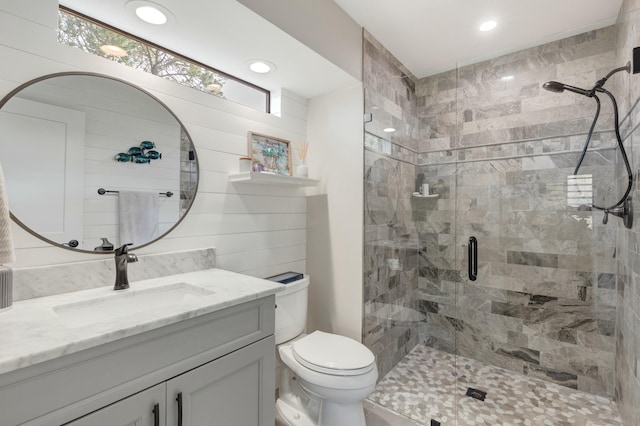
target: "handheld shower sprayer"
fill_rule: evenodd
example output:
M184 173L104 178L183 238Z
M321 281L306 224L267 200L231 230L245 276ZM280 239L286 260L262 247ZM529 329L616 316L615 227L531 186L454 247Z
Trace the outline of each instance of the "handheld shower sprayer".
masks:
M589 97L591 97L595 94L591 91L573 86L568 85L555 81L549 81L543 84L543 88L549 91L556 93L561 93L565 91L565 90L569 91Z
M628 183L627 188L624 194L618 202L610 206L606 207L599 206L592 204L593 208L604 211L603 224L607 224L609 213L622 218L625 226L630 229L633 221L633 212L630 194L633 183L633 176L627 155L620 135L619 124L619 117L617 103L614 95L603 87L607 80L613 75L618 72L625 71L629 73L631 69L631 65L629 61L625 66L619 67L611 71L603 78L597 81L592 89L584 89L555 81L549 81L543 84L543 89L556 93L563 93L565 90L588 97L593 98L596 103L596 111L591 125L579 160L574 171L574 175L577 175L585 156L599 116L601 104L597 93L604 93L610 100L612 104L614 116L614 127L618 147L626 169L628 177Z

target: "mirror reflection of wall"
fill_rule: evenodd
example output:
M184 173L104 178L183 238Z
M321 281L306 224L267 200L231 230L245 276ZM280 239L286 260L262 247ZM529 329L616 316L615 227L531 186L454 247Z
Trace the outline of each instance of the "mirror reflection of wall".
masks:
M90 250L102 244L103 237L115 245L131 242L136 246L144 245L169 231L188 210L197 186L197 169L193 145L179 122L166 107L141 90L117 80L93 75L74 75L47 78L25 87L4 103L0 111L0 157L3 163L11 212L23 224L39 235L58 244L65 244L77 239L79 249ZM114 191L132 190L156 193L158 199L152 214L140 216L139 221L158 221L154 231L125 238L132 241L120 241L119 193L98 194L98 188ZM115 161L115 155L140 145L141 141L153 141L162 158L143 164ZM176 195L170 197L159 195L168 191Z

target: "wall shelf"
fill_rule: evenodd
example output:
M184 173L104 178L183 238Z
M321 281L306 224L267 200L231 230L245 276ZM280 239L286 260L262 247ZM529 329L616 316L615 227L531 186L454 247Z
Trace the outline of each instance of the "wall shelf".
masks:
M279 186L316 186L320 182L317 180L292 176L285 176L266 173L243 172L243 173L229 174L229 181L233 183L244 183L268 185Z

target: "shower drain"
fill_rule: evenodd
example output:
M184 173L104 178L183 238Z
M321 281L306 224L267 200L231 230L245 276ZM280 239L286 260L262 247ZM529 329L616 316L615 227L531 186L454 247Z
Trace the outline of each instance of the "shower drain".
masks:
M481 401L484 401L487 395L487 392L470 387L468 387L465 395ZM441 422L437 421L438 420L431 419L430 424L430 426L441 426Z
M484 401L486 397L487 394L488 393L474 388L469 387L467 390L466 395L467 396L474 398L481 401Z

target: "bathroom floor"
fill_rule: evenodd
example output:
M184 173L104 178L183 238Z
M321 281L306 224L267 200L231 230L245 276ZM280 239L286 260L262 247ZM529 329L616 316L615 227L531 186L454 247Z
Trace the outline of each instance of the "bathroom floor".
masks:
M365 403L367 426L402 426L431 425L431 420L439 421L442 426L510 425L591 426L622 426L615 404L608 399L517 374L504 369L418 345L389 373L379 383L374 392ZM466 395L468 387L487 392L484 401ZM456 369L459 375L456 382Z

